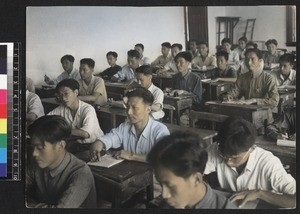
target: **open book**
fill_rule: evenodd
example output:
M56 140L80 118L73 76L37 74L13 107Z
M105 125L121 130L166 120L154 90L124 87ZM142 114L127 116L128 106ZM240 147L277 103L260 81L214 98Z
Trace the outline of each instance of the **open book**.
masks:
M123 161L125 159L116 159L111 156L107 154L105 154L105 155L101 157L101 161L93 162L88 162L87 164L89 165L102 167L109 168Z

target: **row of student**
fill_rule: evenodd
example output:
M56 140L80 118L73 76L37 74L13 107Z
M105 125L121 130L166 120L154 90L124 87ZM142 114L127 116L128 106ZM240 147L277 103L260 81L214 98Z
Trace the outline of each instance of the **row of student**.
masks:
M169 207L181 209L232 209L243 206L249 202L257 200L262 200L274 206L292 208L296 206L295 196L296 192L296 180L285 171L279 159L269 152L255 145L256 137L256 132L252 123L238 118L229 118L223 123L218 135L218 142L204 149L202 141L192 133L169 133L168 129L162 123L155 121L149 117L151 102L153 98L150 92L141 88L127 93L128 98L127 109L129 120L102 137L92 144L90 151L92 161L101 161L102 152L111 148L123 148L119 154L120 157L129 160L146 161L153 167L156 178L161 186L161 195ZM88 166L66 150L69 138L71 134L71 125L62 117L54 115L40 117L29 127L28 132L31 138L32 152L35 162L27 168L26 183L27 207L48 207L71 208L82 207L91 208L96 207L96 196L93 176ZM229 198L211 188L209 183L205 182L205 177L209 176L212 172L216 173L219 186L222 190L231 193Z

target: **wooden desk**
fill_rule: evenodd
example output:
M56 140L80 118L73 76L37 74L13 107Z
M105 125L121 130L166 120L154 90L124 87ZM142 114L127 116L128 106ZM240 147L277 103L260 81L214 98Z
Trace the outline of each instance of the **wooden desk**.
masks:
M127 88L127 84L123 83L111 82L106 81L105 84L107 95L110 98L112 98L116 100L121 100L124 95L124 93Z
M173 77L163 77L155 75L152 75L152 80L153 84L160 88L160 89L164 90L166 88L171 88L173 87L172 78Z
M294 106L294 101L295 97L296 89L279 89L278 92L280 97L278 106L277 107L277 112L276 112L276 109L274 113L278 113L278 116L281 116L283 109L288 106Z
M234 83L224 82L210 82L202 81L202 85L205 90L204 94L203 95L205 101L218 100L220 95L225 93L229 91L234 85Z
M224 114L224 115L233 116L239 116L253 123L257 129L265 126L265 122L268 118L269 108L268 106L255 105L251 105L235 104L223 103L219 101L209 101L205 103L205 104L209 106L209 111L213 113Z
M177 117L177 123L179 126L180 122L180 114L181 110L187 109L191 109L193 101L193 96L195 96L191 94L187 95L181 95L177 97L170 96L165 94L163 104L167 104L172 106L175 107L175 114Z
M112 202L112 208L120 208L121 204L129 199L137 193L145 189L147 193L147 201L151 201L153 198L153 173L151 167L147 164L134 161L129 161L125 160L120 163L109 168L105 168L94 166L90 166L95 179L96 188L97 194L98 199L104 200Z
M45 116L47 114L61 104L56 100L57 99L53 97L51 98L45 98L41 99L42 104L44 108L44 110Z
M42 100L42 98L46 98L55 97L55 92L56 94L55 88L38 88L38 86L35 90L35 92Z

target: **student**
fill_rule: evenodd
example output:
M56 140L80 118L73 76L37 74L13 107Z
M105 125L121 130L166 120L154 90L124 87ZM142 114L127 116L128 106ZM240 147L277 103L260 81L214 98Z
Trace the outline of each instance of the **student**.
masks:
M163 68L166 64L172 60L172 55L170 53L171 48L171 44L169 42L165 42L161 44L161 51L162 55L161 55L154 60L151 64L151 66L159 69Z
M116 128L112 129L110 133L98 138L92 145L91 150L91 161L96 161L101 159L100 153L103 149L118 148L122 146L123 150L122 149L120 153L120 157L126 159L130 160L134 160L144 162L146 161L146 156L150 150L160 139L166 135L169 135L169 131L167 127L163 124L157 121L150 117L151 107L153 103L153 96L150 91L144 88L140 87L127 92L125 96L127 97L126 108L127 106L127 113L129 120L121 124Z
M263 55L263 59L266 67L271 67L271 64L275 63L275 64L279 63L280 54L276 51L278 43L277 40L273 39L270 39L265 42L265 46L266 45L268 51Z
M138 51L140 55L140 59L139 63L140 67L142 65L150 65L150 59L147 57L143 56L144 49L144 45L140 43L139 43L135 45L134 49Z
M106 80L110 80L112 77L114 75L119 71L123 68L122 67L116 64L117 59L118 55L117 53L113 51L109 51L106 55L107 61L110 66L110 67L106 69L98 75L101 77Z
M136 69L136 78L138 82L139 85L147 89L153 94L154 98L153 104L151 106L151 113L152 117L156 120L162 119L163 118L165 114L163 110L163 105L164 95L163 91L152 83L152 68L148 65L143 65Z
M70 79L66 79L58 83L56 87L56 91L58 95L59 102L62 104L47 114L50 115L59 115L65 118L72 128L72 135L82 138L76 141L80 144L76 146L76 150L74 147L74 153L84 150L89 149L85 147L87 147L99 137L104 134L100 128L99 124L95 110L91 105L86 103L82 101L78 98L79 84L76 80ZM73 149L73 144L69 146ZM75 148L75 142L74 145Z
M97 77L93 75L95 65L95 61L93 59L89 58L85 58L80 60L80 66L79 71L81 78L82 79L78 80L80 86L79 90L79 94L78 98L83 101L86 102L90 103L94 105L98 105L103 106L107 104L107 95L104 81L101 77Z
M147 157L148 162L153 167L156 178L162 188L162 197L170 207L178 209L234 209L237 207L231 203L228 198L227 198L211 188L209 184L205 183L203 179L204 171L207 160L207 154L202 141L196 135L191 133L176 132L163 138L155 145L153 147Z
M39 96L34 93L28 91L28 89L26 89L26 125L28 125L35 121L38 118L42 116L44 116L44 109L41 101L39 97Z
M209 54L209 50L207 42L201 41L200 43L199 41L198 49L200 53L200 55L193 58L192 63L192 68L194 68L202 70L211 70L215 68L216 68L217 64L216 63L216 57Z
M237 52L239 55L239 59L242 60L245 58L245 53L246 49L247 39L244 35L243 37L239 38L238 43L239 44L238 47L236 47L233 51Z
M190 52L192 56L192 60L193 59L198 56L200 56L200 54L198 50L198 45L199 45L197 40L190 40L189 43L189 50L190 48L189 52Z
M240 72L239 70L238 75L245 73L247 73L249 70L245 63L245 58L241 60L240 63ZM246 46L246 50L253 48L251 49L257 49L257 44L251 41L247 43Z
M111 80L113 81L124 82L124 81L129 82L135 78L135 71L137 67L138 69L140 62L140 53L136 50L129 50L127 53L127 60L128 64L123 67L122 70L118 71L112 78Z
M236 52L231 50L231 48L232 44L229 38L226 38L222 39L221 43L223 47L228 54L229 54L229 58L228 61L229 65L235 70L237 71L239 68L239 54Z
M64 55L61 59L61 63L64 70L65 71L56 78L57 79L51 80L46 74L44 81L49 85L54 85L58 84L62 80L71 78L72 79L79 80L80 78L80 76L78 70L73 66L75 59L72 55Z
M202 95L202 85L201 80L199 76L191 72L190 67L190 65L192 58L191 54L188 52L181 52L176 55L175 60L177 68L179 72L172 77L173 87L173 92L180 90L184 90L192 93L196 96L193 97L193 108L197 109L201 107Z
M282 55L279 60L280 64L280 68L276 70L271 73L275 78L276 84L277 87L281 86L292 85L296 87L296 72L293 68L295 61L295 57L293 54L287 53L283 55Z
M30 92L35 93L35 87L32 79L28 77L26 77L26 89Z
M236 82L237 72L228 65L228 54L226 51L222 51L222 50L216 53L217 59L217 66L219 66L211 71L207 72L206 71L206 76L211 78L212 80L212 82L224 81L225 82Z
M230 199L233 201L238 201L242 208L247 202L259 199L275 206L293 208L296 206L296 182L294 178L286 172L280 160L271 153L255 145L256 135L256 131L253 124L243 119L230 117L224 121L218 134L219 141L208 148L208 159L205 170L205 174L216 172L220 187L225 191L234 192Z
M31 145L33 149L32 155L35 161L34 165L27 169L26 178L26 203L27 207L44 208L96 208L96 193L93 175L87 164L66 151L66 146L71 133L71 128L67 121L62 116L53 115L51 116L43 116L36 120L33 124L29 126L28 132L31 140Z

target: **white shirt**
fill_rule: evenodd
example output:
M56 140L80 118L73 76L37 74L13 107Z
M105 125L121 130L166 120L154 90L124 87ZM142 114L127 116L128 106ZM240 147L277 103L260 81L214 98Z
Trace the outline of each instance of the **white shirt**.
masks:
M41 101L39 97L39 96L34 93L30 92L27 89L26 91L26 113L34 113L37 117L38 118L42 116L44 116L44 109Z
M119 71L113 76L119 79L118 80L119 82L124 81L128 81L135 78L135 74L133 70L131 69L129 65L125 65L122 69L122 70Z
M217 172L218 181L219 181L221 188L229 191L238 192L246 190L250 190L257 189L275 192L277 193L296 194L296 181L291 175L287 173L282 164L280 160L270 152L263 149L257 146L250 154L247 163L243 172L239 176L235 167L229 167L222 158L218 154L217 145L218 144L214 143L207 149L208 153L208 159L205 170L204 174L208 174L212 172Z
M279 86L292 85L296 85L296 71L293 69L291 69L290 73L287 79L285 80L283 76L280 71L280 69L278 69L270 73L275 77L276 84L277 88Z
M142 56L144 57L140 60L139 64L140 66L143 65L150 65L150 59L147 57Z
M175 62L173 58L172 60L167 63L164 67L164 69L174 71L172 72L178 73L178 70Z
M91 105L80 100L79 101L79 106L77 111L74 117L72 116L70 108L67 107L63 105L61 105L56 108L47 114L50 115L59 115L65 118L67 121L72 127L72 129L80 129L89 133L90 137L83 140L77 141L80 143L91 143L95 141L98 138L103 135L103 131L101 130L95 110Z
M105 145L106 149L113 148L118 148L123 145L124 150L128 151L135 154L148 154L153 146L163 137L170 134L169 130L165 125L160 122L153 119L153 118L149 117L148 123L141 134L139 138L137 138L136 131L134 125L130 121L126 121L121 124L116 128L112 129L109 133L99 138Z
M161 105L161 109L158 111L152 111L151 114L153 118L157 120L163 118L165 114L163 110L163 105L164 95L163 91L152 83L150 87L148 89L153 95L154 96L154 100L153 104L155 104L159 103Z
M78 71L74 66L73 69L69 75L65 70L63 73L62 73L55 79L53 81L55 85L59 83L61 81L65 79L74 79L78 81L80 79L80 75Z
M233 69L237 71L239 68L239 55L238 53L234 51L230 51L230 53L228 55L228 63Z

